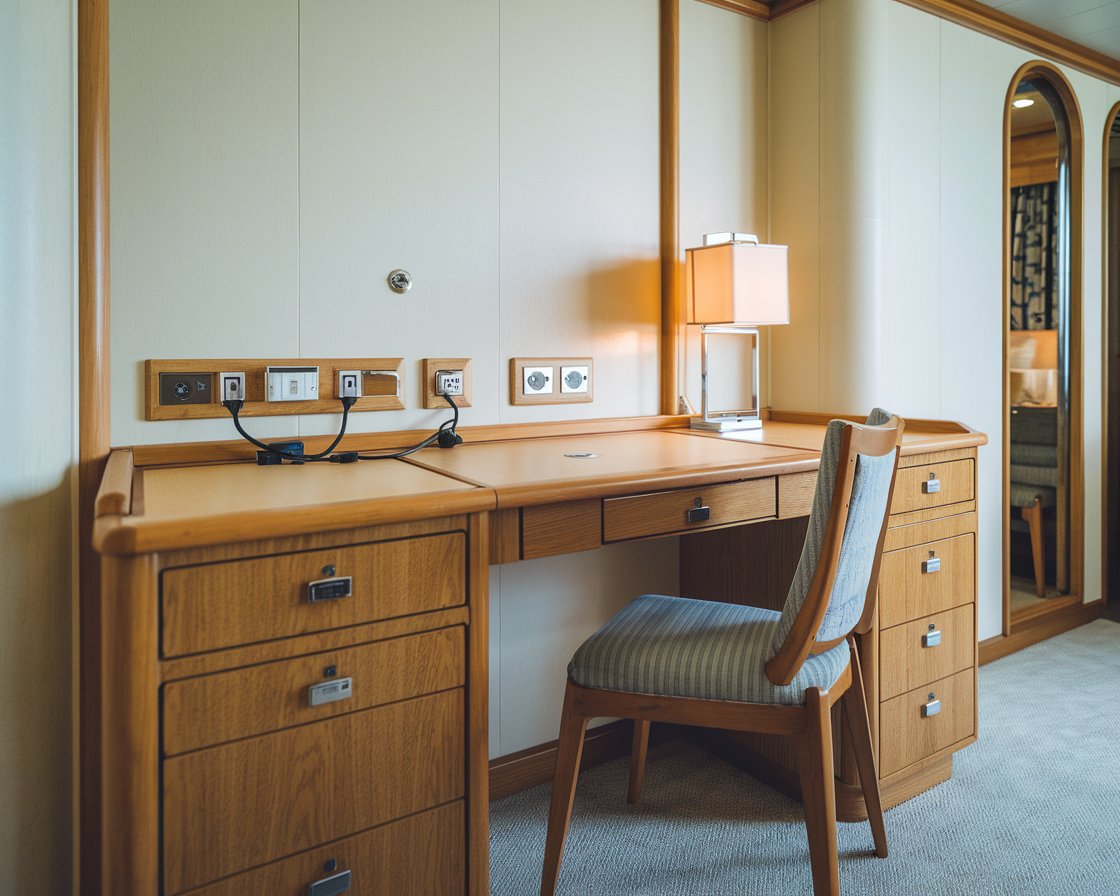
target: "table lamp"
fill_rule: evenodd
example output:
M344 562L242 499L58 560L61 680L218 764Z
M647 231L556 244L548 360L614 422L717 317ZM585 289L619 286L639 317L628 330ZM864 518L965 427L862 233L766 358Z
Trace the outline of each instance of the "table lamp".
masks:
M704 246L686 249L686 286L687 324L700 326L702 368L701 372L702 398L701 416L692 420L691 428L722 432L761 428L759 392L759 326L789 324L787 245L761 245L755 235L725 232L704 235ZM752 407L743 409L713 410L709 398L709 336L713 334L739 334L752 339Z

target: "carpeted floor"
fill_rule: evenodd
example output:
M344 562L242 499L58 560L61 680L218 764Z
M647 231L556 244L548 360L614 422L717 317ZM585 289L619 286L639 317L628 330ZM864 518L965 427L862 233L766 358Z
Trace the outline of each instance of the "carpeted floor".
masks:
M885 815L891 854L885 861L873 857L867 824L839 824L841 890L847 896L1003 896L1118 896L1120 892L1120 712L1115 705L1120 688L1120 624L1102 619L980 668L980 741L956 755L952 780L891 810ZM776 896L811 893L807 845L800 806L680 739L651 750L641 806L625 804L626 760L615 761L581 775L558 893L667 896ZM491 803L491 893L497 896L530 896L538 891L549 787L544 786Z

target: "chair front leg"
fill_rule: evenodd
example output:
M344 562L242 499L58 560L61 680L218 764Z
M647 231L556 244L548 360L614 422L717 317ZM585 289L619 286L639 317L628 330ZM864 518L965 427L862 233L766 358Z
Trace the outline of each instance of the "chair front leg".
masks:
M805 693L806 730L799 740L800 778L805 815L815 896L839 896L838 852L836 822L834 773L830 707L827 692L811 687Z
M541 896L553 896L556 886L565 842L568 831L584 741L584 737L589 718L581 716L578 712L572 682L568 681L566 688L559 735L556 764L548 821L541 885Z
M887 858L888 850L878 778L877 766L870 734L869 720L860 664L854 639L849 638L849 644L852 660L852 685L842 698L845 719L851 739L862 791L874 840L876 856Z
M627 800L631 805L639 802L648 748L650 725L649 720L634 719Z

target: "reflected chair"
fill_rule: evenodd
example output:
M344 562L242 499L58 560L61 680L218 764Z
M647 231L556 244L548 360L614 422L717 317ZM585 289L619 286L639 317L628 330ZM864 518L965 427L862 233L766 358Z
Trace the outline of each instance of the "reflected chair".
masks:
M1009 500L1012 508L1018 509L1029 533L1031 546L1036 595L1041 598L1045 596L1045 556L1043 519L1045 510L1055 507L1057 503L1058 469L1058 444L1057 409L1053 407L1017 407L1012 409L1010 420L1010 441ZM1012 528L1023 525L1012 518Z
M541 883L541 896L554 894L569 825L586 726L591 718L613 716L635 720L628 800L638 802L651 721L792 736L796 739L815 896L839 893L831 708L842 699L877 856L887 857L887 842L855 633L867 633L873 624L879 568L904 423L877 408L865 425L835 420L828 425L805 543L783 611L657 595L644 595L631 602L577 650L568 668Z

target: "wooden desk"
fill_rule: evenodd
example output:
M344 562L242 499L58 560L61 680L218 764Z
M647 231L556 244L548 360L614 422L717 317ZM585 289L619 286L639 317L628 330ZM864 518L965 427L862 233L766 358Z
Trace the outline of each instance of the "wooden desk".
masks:
M87 757L102 780L104 893L214 896L244 892L301 893L314 882L351 870L354 892L488 892L487 564L591 548L614 541L698 532L682 542L682 584L698 593L715 584L710 576L685 577L685 551L717 558L699 568L723 569L728 536L771 528L743 525L763 521L793 527L808 514L823 427L815 420L776 423L747 438L715 438L686 431L641 431L494 441L425 452L408 462L262 467L246 463L133 470L129 451L113 453L99 497L95 542L103 556L101 757ZM927 787L949 774L952 752L975 737L975 447L985 439L963 427L910 425L888 542L898 573L884 560L883 631L867 638L865 668L880 724L880 761L889 797ZM944 714L954 725L916 730L907 701L945 670L914 658L909 630L943 608L934 598L947 593L958 616L971 622L967 667L952 670L952 697L971 710ZM962 537L961 568L947 589L914 579L911 560ZM311 602L309 582L351 576L350 595ZM340 701L310 705L310 688L349 678ZM899 658L881 675L879 661L897 629ZM929 473L942 474L946 489L922 498ZM709 518L687 521L698 500ZM837 796L851 783L842 764Z

